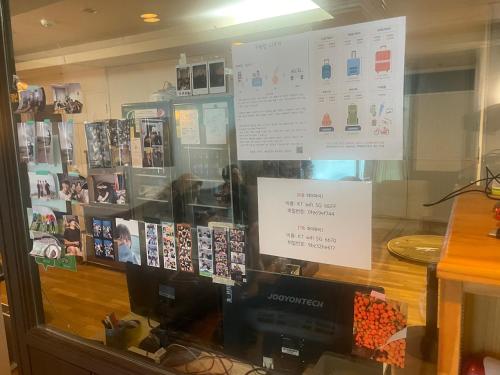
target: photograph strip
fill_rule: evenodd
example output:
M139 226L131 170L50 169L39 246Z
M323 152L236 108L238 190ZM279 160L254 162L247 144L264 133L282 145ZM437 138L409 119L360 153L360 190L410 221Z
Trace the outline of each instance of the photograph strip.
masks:
M112 228L112 221L107 219L93 218L92 223L93 236L95 256L101 258L112 260L116 259L115 258L113 243Z
M155 267L160 268L160 261L158 239L158 224L145 223L146 241L147 266Z
M243 278L246 274L245 262L246 248L246 237L245 230L242 228L229 229L229 237L231 261L231 278L236 281L243 281Z
M211 277L213 274L213 257L212 236L212 232L210 228L202 226L198 226L197 229L198 251L199 271L200 276Z
M111 119L106 122L106 129L107 129L111 152L112 166L126 166L131 164L130 128L130 124L128 120L121 120Z
M20 158L21 162L30 163L35 161L35 124L32 120L27 122L19 123L17 124L18 136L19 150Z
M190 272L194 272L193 264L192 259L192 243L191 224L177 224L176 226L177 246L178 250L179 266L180 271Z
M145 118L141 120L141 130L143 153L143 167L148 168L154 167L155 168L162 168L164 165L164 136L163 131L164 121L160 119Z
M61 151L61 155L62 161L68 165L74 165L74 125L72 120L65 122L58 122L59 136L59 140Z
M230 278L229 265L228 250L228 228L219 228L217 227L213 229L214 246L215 258L215 266L214 275L225 278Z
M52 130L52 123L48 120L41 122L36 122L36 149L35 154L37 163L41 163L54 164L53 148L52 141L53 137Z
M162 223L162 238L163 252L164 268L170 270L177 271L177 260L175 242L175 224L170 222Z

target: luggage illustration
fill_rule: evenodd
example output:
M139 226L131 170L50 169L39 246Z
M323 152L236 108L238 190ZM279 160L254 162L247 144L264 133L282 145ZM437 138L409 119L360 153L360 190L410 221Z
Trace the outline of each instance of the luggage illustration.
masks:
M361 69L360 62L360 58L356 56L356 51L352 51L351 53L351 57L347 60L347 76L355 76L360 74L360 67Z
M262 79L260 75L260 71L257 70L256 73L253 74L252 81L252 86L255 87L262 87Z
M381 46L379 52L378 50L375 54L375 69L376 73L384 72L388 72L390 69L391 50L388 50L386 46Z
M321 72L321 76L323 80L326 80L331 79L332 73L332 67L330 63L329 64L329 59L324 59L324 61Z
M361 130L361 126L359 124L359 120L357 110L358 112L358 108L356 104L349 104L348 107L347 125L345 128L346 131L359 131Z

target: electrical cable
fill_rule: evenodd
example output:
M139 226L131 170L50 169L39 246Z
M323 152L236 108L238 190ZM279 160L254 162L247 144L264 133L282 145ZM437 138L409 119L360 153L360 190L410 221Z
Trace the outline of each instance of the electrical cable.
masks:
M500 173L494 175L488 167L486 167L486 177L472 182L464 186L449 193L435 202L423 204L424 207L429 207L434 206L456 197L460 195L472 192L480 192L485 194L489 199L498 200L500 199L491 195L491 184L495 181L500 183ZM486 182L484 189L474 189L464 190L469 187L484 181Z

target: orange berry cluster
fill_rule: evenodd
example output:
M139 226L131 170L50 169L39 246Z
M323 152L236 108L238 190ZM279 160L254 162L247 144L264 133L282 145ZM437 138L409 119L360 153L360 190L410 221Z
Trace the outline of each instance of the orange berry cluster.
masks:
M378 361L399 366L404 368L404 362L406 343L404 339L398 340L390 343L384 346L388 339L397 332L405 328L407 322L398 305L364 294L357 292L355 296L354 307L354 340L356 346L362 347L374 350L373 358Z

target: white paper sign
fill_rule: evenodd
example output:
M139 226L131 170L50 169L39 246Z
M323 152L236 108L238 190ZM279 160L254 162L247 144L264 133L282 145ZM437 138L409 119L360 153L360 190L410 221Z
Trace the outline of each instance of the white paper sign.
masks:
M371 269L371 249L372 187L371 183L355 181L334 181L258 178L259 233L260 253L269 255L362 269Z
M377 21L315 31L288 37L233 46L233 51L236 124L238 145L238 159L243 160L300 160L315 159L338 160L400 160L403 156L403 98L405 39L405 17Z
M218 144L227 144L227 130L228 123L227 106L227 102L221 102L219 103L211 103L203 104L203 119L206 135L206 143L215 145Z
M178 125L180 129L181 144L200 144L199 122L198 109L180 110L176 111L176 116L178 116Z

